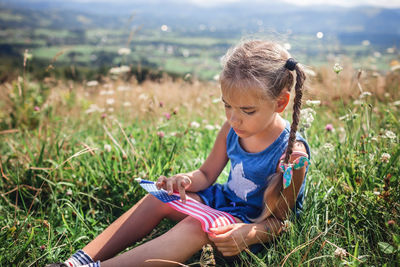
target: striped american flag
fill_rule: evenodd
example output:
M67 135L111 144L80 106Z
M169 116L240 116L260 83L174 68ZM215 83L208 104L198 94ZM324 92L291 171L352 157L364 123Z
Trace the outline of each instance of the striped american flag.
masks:
M154 182L138 178L137 180L142 188L160 200L173 208L178 211L193 217L200 221L202 226L203 231L210 233L209 228L216 228L236 223L234 217L228 213L214 209L188 196L185 203L181 202L179 194L175 193L170 196L164 189L158 190Z

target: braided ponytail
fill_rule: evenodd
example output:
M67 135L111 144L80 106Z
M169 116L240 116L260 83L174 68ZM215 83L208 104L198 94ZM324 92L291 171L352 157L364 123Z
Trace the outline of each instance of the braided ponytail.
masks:
M302 97L303 93L302 91L304 82L306 77L305 74L297 64L295 68L296 73L295 96L293 106L293 110L292 121L290 130L290 134L286 154L284 159L284 163L289 163L289 160L291 155L293 151L293 146L296 140L296 133L300 118L300 113L302 101Z
M293 106L293 112L287 149L285 154L284 163L287 164L289 163L290 157L293 151L293 147L296 140L296 134L300 118L300 112L301 108L303 91L303 87L306 76L304 72L298 64L295 67L296 75L295 92L295 96ZM266 178L269 180L269 184L267 188L264 193L263 201L264 205L263 209L260 215L256 218L250 220L257 223L263 221L272 215L275 216L274 213L276 210L279 199L283 190L283 172L277 172Z

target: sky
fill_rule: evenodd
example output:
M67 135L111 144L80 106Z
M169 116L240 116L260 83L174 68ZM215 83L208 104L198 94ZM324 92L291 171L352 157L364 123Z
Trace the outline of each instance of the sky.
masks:
M359 5L369 5L390 8L400 8L400 0L279 0L282 2L286 2L291 4L303 6L314 5L336 5L346 7L351 7ZM213 6L228 3L242 2L246 0L176 0L174 1L190 2L194 3L200 6ZM72 0L78 2L98 2L100 1L109 2L109 0ZM116 2L134 2L134 0L113 0ZM256 1L264 2L267 0L257 0ZM168 0L165 1L168 2Z

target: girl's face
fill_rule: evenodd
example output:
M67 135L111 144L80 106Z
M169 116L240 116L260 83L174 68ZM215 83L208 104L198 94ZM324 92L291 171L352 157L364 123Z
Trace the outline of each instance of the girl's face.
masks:
M223 89L222 92L222 100L225 106L225 111L228 122L238 136L242 138L262 136L268 133L269 129L274 125L277 113L283 111L284 107L286 107L287 102L282 109L281 101L263 97L262 98L259 92L260 89L238 90L231 89L229 92Z

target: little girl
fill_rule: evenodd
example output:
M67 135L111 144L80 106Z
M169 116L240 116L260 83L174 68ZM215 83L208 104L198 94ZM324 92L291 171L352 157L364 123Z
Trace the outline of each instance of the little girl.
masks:
M192 217L179 212L149 194L142 199L81 250L77 252L63 264L53 264L48 266L159 266L176 265L168 262L185 262L206 244L211 244L226 257L236 255L251 245L267 242L280 233L282 224L292 210L298 215L302 208L303 197L308 160L310 152L307 142L296 132L299 121L302 93L305 76L301 66L279 44L256 40L244 42L230 50L224 58L223 68L220 78L222 98L225 108L226 120L217 136L213 149L200 168L191 172L178 174L169 178L161 176L156 183L157 187L165 189L170 195L174 191L179 192L183 203L187 195L215 209L227 212L234 216L236 223L217 228L211 228L209 233L204 232L199 221ZM152 231L164 217L179 221L174 227L164 234L117 256L122 250L140 240ZM284 111L289 101L291 87L295 89L292 124L282 118L279 114ZM229 160L231 165L228 181L224 184L214 184Z

